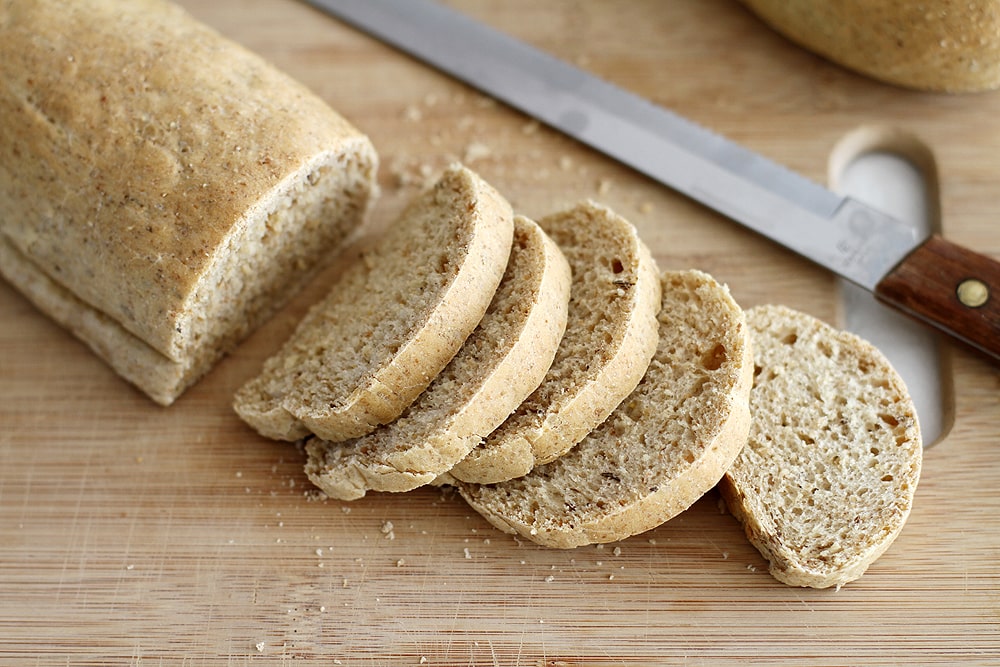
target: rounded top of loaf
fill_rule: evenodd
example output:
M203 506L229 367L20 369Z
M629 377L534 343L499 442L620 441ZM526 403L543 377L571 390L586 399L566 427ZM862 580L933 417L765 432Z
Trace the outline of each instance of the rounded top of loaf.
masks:
M185 349L198 342L189 338L188 323L207 314L186 312L198 284L229 251L228 241L250 217L265 215L276 205L271 196L289 178L298 177L350 146L375 156L367 140L315 95L250 52L199 23L178 6L157 0L81 0L70 3L13 2L0 11L0 114L5 136L0 148L0 199L20 212L18 220L4 214L4 232L49 275L166 356L179 361ZM38 155L15 173L3 168L7 155ZM26 199L37 190L49 193L47 197Z
M951 92L971 92L989 90L1000 86L1000 13L994 0L932 0L917 3L906 0L741 0L767 23L793 41L839 64L879 80L914 89Z

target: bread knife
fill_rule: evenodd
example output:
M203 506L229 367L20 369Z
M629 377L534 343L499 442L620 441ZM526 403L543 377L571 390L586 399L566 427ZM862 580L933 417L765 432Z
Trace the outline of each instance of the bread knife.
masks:
M431 0L303 0L309 4L527 114L757 232L873 293L880 301L946 333L1000 363L1000 262L951 242L938 235L920 237L913 227L850 196L843 196L674 113Z

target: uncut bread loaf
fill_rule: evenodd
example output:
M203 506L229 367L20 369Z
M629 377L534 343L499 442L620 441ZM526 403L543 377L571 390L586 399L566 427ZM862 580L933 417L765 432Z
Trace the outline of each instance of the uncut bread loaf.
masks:
M754 345L755 381L751 396L752 424L748 443L719 486L730 512L743 524L749 539L770 563L770 574L788 585L822 588L842 585L857 578L893 543L909 515L921 468L922 445L914 406L900 377L877 349L851 333L839 331L808 315L780 306L759 306L747 312Z
M562 455L605 419L639 383L657 346L658 328L656 316L660 306L660 277L655 262L629 222L606 207L586 201L568 210L544 218L538 222L558 244L572 266L573 281L566 332L544 381L518 409L450 472L450 476L467 482L492 483L515 478Z
M329 496L347 501L362 497L368 490L402 492L433 482L462 458L509 415L541 381L552 361L566 325L571 276L570 267L558 248L532 220L518 216L515 220L513 249L503 279L481 322L446 368L399 418L363 437L336 444L313 438L307 444L308 461L305 469L310 480Z
M920 2L905 0L740 0L779 32L800 45L832 61L879 80L915 89L948 92L972 92L994 89L1000 86L1000 13L995 0L927 0Z
M41 309L84 341L118 373L166 406L286 301L360 227L375 191L376 154L369 140L310 92L251 53L215 33L172 4L155 0L81 0L70 3L11 1L0 4L0 273Z
M311 433L333 442L359 437L398 417L449 362L481 320L501 280L510 254L514 228L511 207L492 187L466 167L457 164L447 168L434 185L415 197L373 250L347 270L331 288L327 297L312 308L283 347L265 363L261 372L237 391L233 406L242 419L266 437L295 441Z
M457 483L457 488L466 501L496 527L544 545L563 548L615 541L651 529L678 514L715 486L744 446L749 428L749 396L753 367L749 335L743 313L726 288L699 271L667 272L662 277L662 307L659 312L659 343L648 370L636 388L600 426L564 455L514 480L488 485Z

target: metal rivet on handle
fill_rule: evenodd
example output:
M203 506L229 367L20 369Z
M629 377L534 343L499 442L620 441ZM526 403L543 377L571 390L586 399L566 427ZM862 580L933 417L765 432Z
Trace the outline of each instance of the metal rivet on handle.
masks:
M985 304L988 300L990 296L988 285L979 280L974 278L970 278L962 281L956 289L956 293L961 303L966 306L972 308L978 308Z

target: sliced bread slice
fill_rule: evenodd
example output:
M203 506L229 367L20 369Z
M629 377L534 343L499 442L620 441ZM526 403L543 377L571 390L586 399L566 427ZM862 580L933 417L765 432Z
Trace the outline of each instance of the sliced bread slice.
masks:
M780 306L759 306L747 312L754 343L755 381L751 395L752 425L748 444L719 486L730 511L743 525L751 542L770 563L770 574L788 585L822 588L841 585L860 577L897 537L909 515L921 468L922 448L915 408L901 379L879 351L855 335L838 330L806 314Z
M414 199L375 249L334 284L327 297L310 311L281 350L266 362L261 373L238 390L233 403L238 415L264 436L295 441L311 432L332 442L360 436L397 417L447 364L482 318L505 271L513 235L513 216L510 206L491 186L467 168L455 164L443 173L436 184Z
M591 202L584 202L568 210L543 218L539 223L558 244L573 268L573 283L566 332L552 366L539 388L492 434L449 472L451 477L468 482L493 483L515 478L563 454L606 418L638 384L656 348L658 329L656 315L660 305L660 278L654 260L630 223L607 208Z
M749 426L749 398L753 367L749 336L743 313L726 288L706 274L696 271L664 273L658 348L641 383L604 422L566 454L520 478L492 485L457 484L459 491L472 507L498 528L548 546L564 548L615 541L651 529L686 509L718 482L746 442Z
M556 245L532 221L520 216L515 218L514 242L508 267L493 300L482 321L447 367L398 419L363 437L336 444L314 438L307 443L307 477L329 496L347 501L364 496L367 490L403 492L431 482L454 465L494 429L537 387L551 364L566 325L571 279L570 267Z

